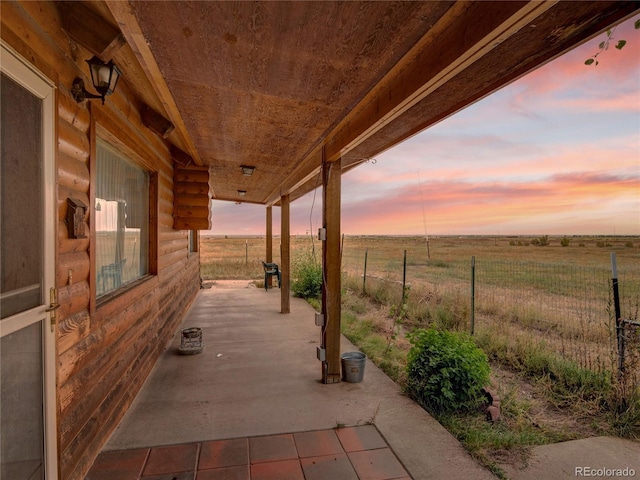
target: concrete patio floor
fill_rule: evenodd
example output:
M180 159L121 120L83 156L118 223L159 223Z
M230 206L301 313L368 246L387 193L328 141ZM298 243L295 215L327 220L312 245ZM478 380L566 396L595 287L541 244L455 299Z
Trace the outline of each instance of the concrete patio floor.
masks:
M289 453L290 462L301 465L306 477L298 476L299 466L293 478L316 478L330 480L341 478L399 478L428 479L495 479L493 475L474 461L454 437L421 408L402 394L397 385L367 359L362 383L320 384L321 364L315 357L321 330L314 324L314 310L301 299L291 298L291 314L280 314L280 291L259 289L246 281L218 281L209 289L202 290L180 328L199 327L203 329L204 352L197 355L177 355L181 335L176 332L136 399L96 462L89 478L98 478L98 466L102 463L114 465L113 459L135 454L148 465L156 451L155 457L182 456L171 450L151 447L173 446L200 457L218 441L240 439L240 443L247 440L251 454L243 456L241 476L206 476L207 472L198 472L197 478L269 478L285 479L281 470L271 477L260 474L252 444L276 445L281 442L293 444L298 454ZM349 460L348 473L323 474L321 469L312 474L300 442L301 434L341 439L331 466ZM348 431L357 437L380 436L369 445L361 445L354 450L341 440ZM363 463L378 468L375 473L357 467L355 457L374 450L385 459L370 458ZM194 472L184 476L160 475L158 470L144 466L150 479L194 478ZM358 350L343 337L341 352ZM227 443L218 442L219 449ZM352 466L358 476L352 476Z
M397 385L367 359L362 383L320 384L321 366L315 355L321 332L314 322L314 311L303 299L291 298L291 314L280 314L280 291L259 289L247 281L217 281L211 289L201 290L182 325L167 347L134 402L87 476L88 480L307 480L422 479L471 480L496 479L489 471L475 463L458 441L427 413L401 393ZM577 468L630 469L640 475L640 443L617 438L594 437L533 448L526 469L510 468L506 475L513 480L576 478ZM181 328L202 327L205 351L197 355L178 355ZM341 352L358 350L342 337Z

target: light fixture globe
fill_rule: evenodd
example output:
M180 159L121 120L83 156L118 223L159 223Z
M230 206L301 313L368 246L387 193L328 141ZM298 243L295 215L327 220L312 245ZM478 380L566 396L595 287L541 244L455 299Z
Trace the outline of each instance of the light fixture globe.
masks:
M256 167L254 166L245 165L241 165L240 167L243 175L246 176L252 176L254 172Z
M87 91L81 78L75 78L71 90L71 92L74 98L78 103L83 101L88 98L100 98L104 106L106 96L110 95L114 92L121 74L119 70L111 60L106 64L94 55L90 60L86 60L89 66L93 86L99 93L99 95L93 94Z
M103 105L104 103L105 96L112 94L115 90L120 76L120 72L113 62L112 60L105 64L97 57L95 56L86 61L89 65L93 86L101 95Z

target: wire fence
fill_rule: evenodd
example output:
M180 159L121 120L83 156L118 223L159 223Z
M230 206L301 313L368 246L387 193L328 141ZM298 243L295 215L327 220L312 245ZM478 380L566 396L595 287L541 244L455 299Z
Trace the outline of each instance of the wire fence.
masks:
M444 255L446 245L442 241L435 259L430 258L429 245L422 239L403 239L391 242L383 237L346 238L342 252L342 271L359 290L365 290L382 304L399 305L402 301L402 281L404 276L408 286L408 311L414 326L425 326L436 321L450 323L452 327L469 331L473 328L475 335L489 335L503 342L506 348L517 349L523 345L535 344L594 372L614 371L618 362L618 332L626 341L627 366L640 356L638 317L640 302L640 266L635 248L618 261L618 282L621 316L625 323L617 329L608 250L587 244L583 250L573 249L572 260L566 260L569 250L551 247L510 250L519 252L519 258L500 258L510 246L505 239L489 246L478 239L477 254L473 257L474 243L463 248L453 243ZM203 241L200 246L203 279L250 278L260 280L264 274L261 261L265 259L265 237L220 238ZM299 252L308 252L313 246L319 262L322 242L311 243L309 237L292 237L292 262ZM273 239L273 262L280 263L279 240ZM539 252L544 252L552 261L538 261ZM591 265L579 265L579 257L587 257ZM472 258L475 258L475 276L472 289Z
M521 345L535 343L541 347L575 363L582 367L596 372L613 371L619 362L618 356L617 334L622 335L627 346L628 364L637 352L637 324L640 299L640 265L629 262L620 264L617 271L623 329L617 324L612 293L612 270L603 266L584 266L567 263L547 263L536 261L506 260L483 257L469 257L465 259L429 261L422 250L409 249L406 264L406 281L409 286L408 299L415 326L434 322L433 314L420 316L420 304L444 303L455 317L451 322L477 335L491 335L504 341L507 348L517 348ZM390 260L388 253L372 247L357 252L345 250L343 269L348 275L362 279L362 289L379 296L380 289L394 291L386 294L390 302L398 304L402 298L403 258L400 254ZM606 265L606 252L601 252Z

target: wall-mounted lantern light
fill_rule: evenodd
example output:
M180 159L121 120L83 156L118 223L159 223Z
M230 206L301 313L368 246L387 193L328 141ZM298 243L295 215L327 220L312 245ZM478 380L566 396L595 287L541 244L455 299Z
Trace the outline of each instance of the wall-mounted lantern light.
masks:
M100 98L104 106L105 97L114 92L121 73L112 61L105 63L95 56L87 61L90 68L91 77L93 86L99 93L98 95L90 93L85 89L84 82L81 78L74 79L71 91L74 98L78 103L83 101L88 98Z
M252 176L254 172L256 167L253 166L241 165L242 174L245 176Z

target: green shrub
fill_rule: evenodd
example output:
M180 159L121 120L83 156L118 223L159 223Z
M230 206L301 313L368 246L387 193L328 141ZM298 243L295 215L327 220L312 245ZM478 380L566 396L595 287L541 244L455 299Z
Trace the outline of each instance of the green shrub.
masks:
M567 237L563 237L560 242L560 243L562 247L567 247L570 245L571 241L571 239Z
M426 409L435 413L439 412L469 410L477 406L482 397L482 390L489 382L490 369L486 355L475 344L467 334L459 332L440 331L433 329L419 329L408 336L412 346L407 357L407 392Z
M321 295L322 289L322 267L320 263L315 257L311 250L299 252L292 262L292 281L291 288L295 296L301 297L306 299L317 298Z

